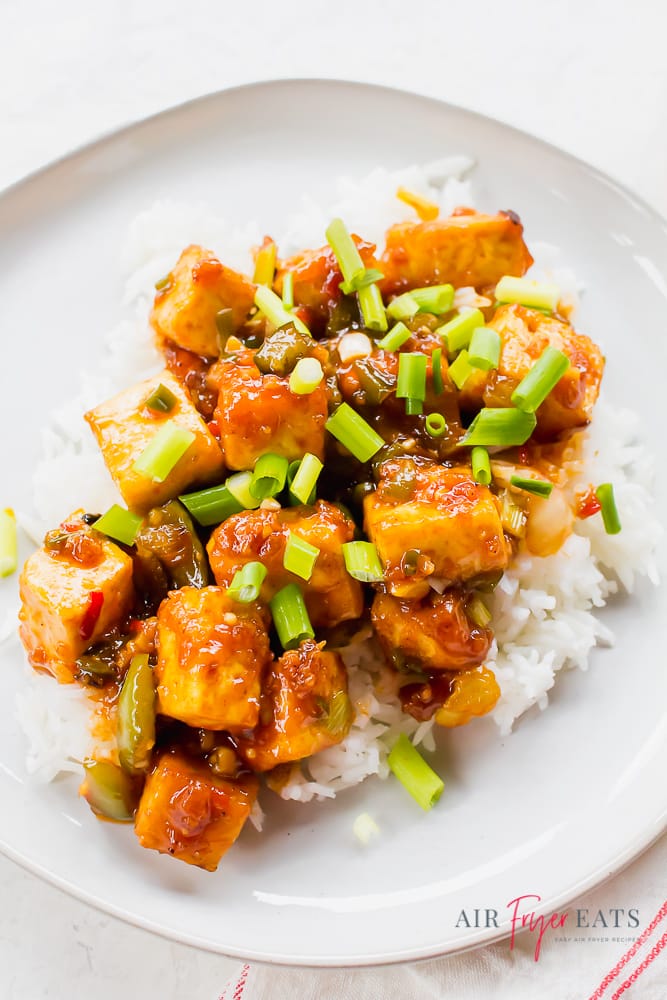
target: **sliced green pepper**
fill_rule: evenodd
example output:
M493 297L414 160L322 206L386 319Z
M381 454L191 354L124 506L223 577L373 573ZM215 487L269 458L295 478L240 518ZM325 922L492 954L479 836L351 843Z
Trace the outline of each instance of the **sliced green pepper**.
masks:
M201 588L209 583L209 570L204 548L196 532L191 518L184 506L174 499L165 504L150 511L137 538L137 551L147 550L153 553L169 576L173 587L178 588L188 585Z
M155 743L155 715L156 685L148 654L137 654L132 659L120 693L118 704L117 742L121 767L129 774L134 776L145 773L149 770L152 750Z
M83 763L85 775L80 791L94 813L101 817L119 822L128 822L132 820L138 800L134 783L118 766L107 761L88 760Z

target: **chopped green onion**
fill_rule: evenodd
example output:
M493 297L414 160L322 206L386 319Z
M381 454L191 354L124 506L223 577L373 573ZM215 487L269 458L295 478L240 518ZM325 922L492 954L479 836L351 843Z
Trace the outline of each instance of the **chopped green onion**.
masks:
M469 361L468 351L464 349L459 352L456 358L449 367L449 377L459 390L462 389L468 379L475 370Z
M256 284L271 287L273 280L275 271L277 252L277 248L274 240L266 240L258 252L255 261L255 267L253 281Z
M114 503L94 524L94 529L110 537L127 545L133 545L144 518Z
M446 344L449 353L453 354L469 345L472 334L475 329L484 325L484 317L480 309L467 309L461 311L452 319L442 326L438 327L435 332L442 337Z
M423 414L424 404L423 400L409 397L405 401L405 411L406 415L419 415Z
M621 524L614 496L614 489L612 483L604 483L597 487L595 494L601 506L601 513L605 529L608 534L618 534L621 530Z
M281 299L269 288L263 285L259 285L255 293L254 302L257 307L267 318L276 329L291 323L301 332L310 336L310 332L304 323L297 316L286 309Z
M355 818L352 827L353 834L362 845L366 846L375 838L379 835L380 829L374 819L367 813L362 813Z
M467 606L467 613L469 618L480 628L485 628L491 620L492 616L484 601L478 595L474 595L472 599Z
M332 735L337 736L345 734L348 730L354 714L349 696L345 690L338 690L333 695L328 705L324 704L322 707L326 709L326 714L322 720L324 726Z
M283 305L286 310L291 310L294 306L293 281L293 271L287 271L283 277L282 298Z
M387 307L386 312L392 318L398 320L405 320L410 318L419 312L419 305L408 291L398 296L391 301Z
M527 413L534 413L546 398L570 366L570 359L562 352L551 346L547 346L537 361L519 384L512 394L511 401L517 408Z
M270 603L273 620L281 645L287 650L297 648L303 640L314 638L314 632L308 614L301 589L296 583L290 583L276 593Z
M359 581L369 583L382 581L384 574L377 550L373 543L365 541L354 541L343 543L342 550L346 568L350 576Z
M307 357L298 360L290 376L289 383L290 392L299 395L311 394L320 384L324 376L323 370L320 362L316 359L311 357Z
M497 369L500 360L501 344L501 337L495 329L488 327L478 327L473 331L468 352L469 364L478 369L486 371Z
M357 247L344 223L340 218L335 218L326 229L326 238L336 258L345 282L350 282L355 278L360 276L366 269Z
M483 446L476 446L472 448L471 455L472 470L475 481L483 485L490 485L492 476L490 461L488 451Z
M470 425L464 438L457 445L471 447L478 445L486 447L509 447L524 444L535 429L537 421L534 415L514 408L491 408L487 407L480 411Z
M363 288L384 278L384 274L377 269L369 268L353 277L349 282L343 281L339 286L342 292L347 295L358 292Z
M452 308L454 300L454 287L450 284L443 284L413 289L409 293L418 306L419 312L426 312L438 315L448 312Z
M447 423L445 417L439 413L435 412L427 415L425 421L425 427L428 434L433 437L439 437L446 433L447 429Z
M217 486L179 496L181 502L200 525L206 526L216 525L244 509L232 494L224 483Z
M260 561L253 561L246 564L240 569L236 571L227 590L228 596L241 603L250 603L258 599L263 582L267 575L267 568Z
M384 440L348 403L342 403L328 419L324 427L361 462L369 461L384 445Z
M426 355L417 352L400 354L399 361L396 397L424 401L426 393L426 379L427 359Z
M255 509L259 507L261 500L255 497L250 490L250 484L253 477L253 473L249 471L242 471L229 476L225 484L226 488L235 500L241 505L242 509Z
M383 332L387 330L388 325L386 313L380 290L376 284L370 284L359 289L358 296L358 300L365 327L371 330Z
M517 538L523 537L525 533L527 516L523 509L513 501L509 490L505 490L502 495L500 516L503 529Z
M536 479L528 477L523 477L516 475L511 475L510 482L511 486L537 496L545 498L549 497L553 489L553 483L545 480Z
M427 812L440 797L445 786L441 779L426 762L412 744L405 734L401 733L394 745L388 757L388 765L393 773L422 808Z
M314 498L317 480L323 467L323 463L314 455L310 453L306 453L301 460L290 484L290 493L299 501L304 504L314 503Z
M289 531L283 558L283 565L285 569L297 575L306 581L310 580L317 559L320 553L319 549L302 538Z
M507 276L501 278L496 287L495 292L496 300L501 303L515 303L537 308L553 311L557 308L561 292L556 284L535 281L530 279Z
M145 406L152 411L160 413L167 413L171 412L176 404L177 399L170 389L160 383L146 400Z
M444 390L444 384L442 374L442 348L433 349L431 362L432 374L432 378L433 390L436 395L442 394Z
M248 488L251 496L260 501L278 494L284 488L287 476L288 460L284 456L272 453L266 453L257 460L253 472Z
M413 334L403 322L398 321L392 328L382 339L377 342L377 347L386 351L397 351Z
M167 420L157 431L151 440L133 464L133 470L145 477L159 483L164 482L178 462L185 454L195 439L195 434L191 431L178 425L172 420Z
M8 508L0 511L0 577L6 577L16 571L18 563L18 551L16 518L13 510Z

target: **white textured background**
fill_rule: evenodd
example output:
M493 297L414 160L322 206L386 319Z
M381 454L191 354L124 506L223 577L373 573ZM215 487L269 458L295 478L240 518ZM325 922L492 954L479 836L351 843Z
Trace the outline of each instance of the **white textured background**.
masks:
M464 105L530 131L586 159L629 186L667 215L667 5L661 0L559 0L479 0L455 3L444 0L313 0L309 2L248 0L111 0L0 0L0 187L103 132L171 105L213 90L258 79L295 76L341 77L395 85ZM144 998L148 1000L215 1000L233 962L165 942L103 916L43 884L0 857L0 996L3 1000ZM634 867L580 905L636 906L635 894L648 885L665 898L665 840Z

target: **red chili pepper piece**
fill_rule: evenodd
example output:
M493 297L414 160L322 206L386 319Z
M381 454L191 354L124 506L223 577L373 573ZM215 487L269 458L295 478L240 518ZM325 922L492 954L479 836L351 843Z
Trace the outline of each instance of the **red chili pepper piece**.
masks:
M577 516L581 519L586 519L598 513L601 509L601 505L596 495L594 487L591 487L587 493L579 497L577 512Z
M80 635L83 641L89 640L93 633L101 612L104 601L104 594L99 591L93 591L90 595L89 602L80 627Z

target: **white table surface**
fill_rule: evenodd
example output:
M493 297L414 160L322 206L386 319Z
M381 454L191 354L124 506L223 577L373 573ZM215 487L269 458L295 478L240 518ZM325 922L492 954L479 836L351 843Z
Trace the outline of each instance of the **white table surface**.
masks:
M453 4L435 0L341 0L334 2L195 0L178 4L170 0L117 0L103 5L84 0L0 0L0 187L105 131L202 93L253 80L288 76L350 78L403 87L469 107L527 130L586 159L632 188L667 216L667 59L664 54L667 7L661 0L560 0L511 0ZM6 1000L142 997L148 1000L215 1000L235 962L167 942L105 916L47 886L0 856L0 995ZM636 877L664 880L665 841L640 861ZM626 897L633 884L633 869L618 883Z

